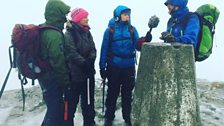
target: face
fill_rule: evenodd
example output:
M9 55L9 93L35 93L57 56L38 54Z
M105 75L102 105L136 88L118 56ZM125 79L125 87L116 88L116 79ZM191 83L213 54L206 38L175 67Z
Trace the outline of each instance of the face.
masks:
M88 17L83 18L80 22L80 24L84 26L88 26L88 21L89 21Z
M128 14L124 13L122 14L121 15L121 21L129 21L130 20L130 16Z
M180 8L179 7L168 4L167 7L169 11L169 13L173 13L171 12L176 11Z

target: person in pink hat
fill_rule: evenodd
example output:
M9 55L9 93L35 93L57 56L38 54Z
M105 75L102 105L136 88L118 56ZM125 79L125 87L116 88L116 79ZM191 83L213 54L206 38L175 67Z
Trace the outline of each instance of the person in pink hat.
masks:
M74 116L79 100L80 95L81 97L81 104L83 119L83 125L86 126L94 126L95 124L94 117L95 119L94 101L95 75L95 71L94 64L96 57L96 50L92 35L91 36L90 28L88 22L88 12L82 8L75 8L75 9L71 11L71 20L67 25L66 33L65 34L65 38L67 39L66 50L66 55L68 60L69 68L71 72L71 77L72 82L69 89L66 93L66 97L68 101L68 118L66 122L67 126L74 126L73 121Z

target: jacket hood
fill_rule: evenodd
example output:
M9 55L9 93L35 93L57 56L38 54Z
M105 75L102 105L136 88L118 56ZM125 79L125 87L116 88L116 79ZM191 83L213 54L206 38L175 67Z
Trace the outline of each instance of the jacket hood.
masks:
M179 6L177 7L183 8L187 6L188 0L168 0L164 3L167 7L168 4L175 6Z
M66 13L67 15L70 11L70 7L64 3L60 0L49 0L47 4L46 5L45 10L45 14L46 24L48 24L59 27L61 29L63 29L64 25L64 24L66 21Z
M178 18L180 20L185 16L186 16L189 11L188 7L183 7L185 8L180 8L176 11L172 12L171 15L173 18Z
M113 17L112 20L111 18L108 24L108 27L113 26L115 23L115 21Z
M117 6L117 7L114 11L114 19L115 21L119 21L120 20L122 11L127 10L129 10L131 13L131 9L125 6L121 5Z
M170 13L173 18L178 18L180 21L189 11L189 10L187 6L188 0L168 0L164 3L167 7L168 4L179 7L180 8L176 11L174 11Z

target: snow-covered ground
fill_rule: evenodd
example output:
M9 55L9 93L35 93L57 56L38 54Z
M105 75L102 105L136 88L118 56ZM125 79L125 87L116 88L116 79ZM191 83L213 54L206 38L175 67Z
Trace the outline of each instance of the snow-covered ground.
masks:
M199 99L201 119L204 126L224 126L224 83L222 82L209 82L205 80L201 80L197 82L197 86L198 90Z
M42 99L41 91L38 85L33 87L26 89L26 104L25 111L22 111L22 103L21 90L13 90L4 92L4 93L0 102L0 126L40 126L46 110L46 108ZM198 80L197 84L198 90L199 99L201 115L201 119L204 126L224 126L224 83L220 82L209 82L205 80ZM102 92L100 86L100 82L98 79L97 83L96 88L95 102L96 116L95 120L98 126L103 126L103 114L101 109L102 99ZM123 124L120 105L120 98L117 106L116 117L114 121L114 126L122 126ZM75 126L82 126L82 119L81 110L79 106L75 119Z

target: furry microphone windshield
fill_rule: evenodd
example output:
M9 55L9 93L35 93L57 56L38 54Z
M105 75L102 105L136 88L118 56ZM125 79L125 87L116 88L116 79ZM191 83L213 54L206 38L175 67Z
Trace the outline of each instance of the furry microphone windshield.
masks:
M151 29L152 28L156 28L158 25L160 20L159 19L156 15L152 16L151 16L148 23L148 27Z

